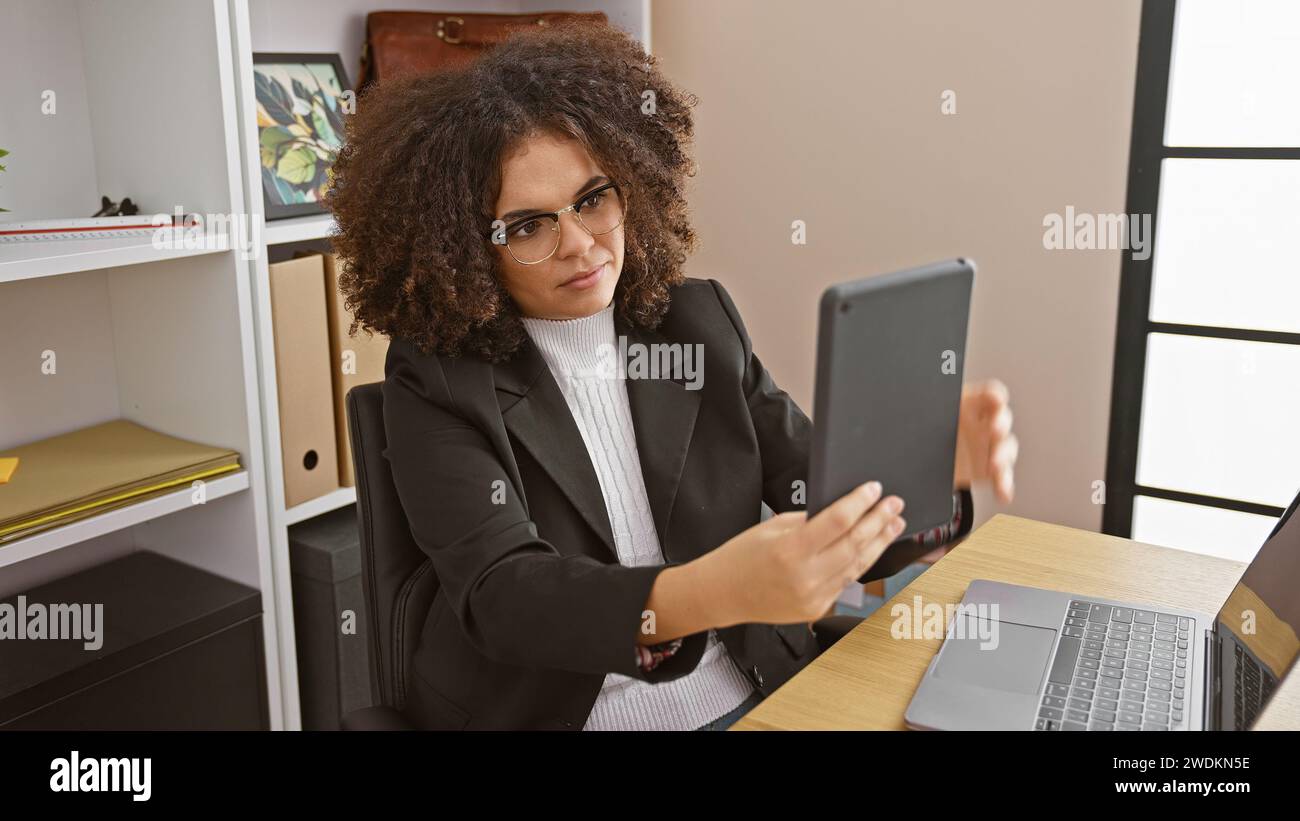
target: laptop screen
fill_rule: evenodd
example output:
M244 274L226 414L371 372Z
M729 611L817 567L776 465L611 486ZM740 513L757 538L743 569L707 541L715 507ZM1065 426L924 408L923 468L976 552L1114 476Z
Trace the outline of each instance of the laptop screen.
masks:
M1251 726L1300 653L1300 552L1300 515L1296 515L1298 496L1284 513L1219 612L1216 625L1218 657L1217 676L1219 683L1214 726L1221 730L1245 729Z

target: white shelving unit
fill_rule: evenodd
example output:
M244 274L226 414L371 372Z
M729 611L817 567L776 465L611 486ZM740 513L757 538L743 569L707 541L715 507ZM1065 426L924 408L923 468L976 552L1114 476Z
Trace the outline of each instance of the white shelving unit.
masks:
M173 492L17 540L0 550L0 570L7 567L50 552L190 508L192 491L188 484ZM249 488L249 475L247 471L237 471L206 482L205 493L209 502Z
M0 179L0 219L10 221L85 216L98 208L99 195L130 196L146 212L246 215L261 229L256 247L230 249L221 238L203 248L156 249L149 237L19 243L0 245L0 437L3 449L121 417L170 434L239 451L241 470L206 483L206 503L194 505L186 488L0 546L0 597L137 550L152 550L262 591L268 709L273 730L301 728L288 545L289 526L355 503L355 489L342 488L290 508L285 503L267 257L277 245L329 239L335 223L328 214L265 223L258 158L252 59L253 52L339 52L351 83L355 83L367 12L384 10L445 11L447 3L379 0L136 0L48 0L25 5L22 25L0 27L0 108L8 116L0 142L10 152ZM650 0L463 0L454 6L466 12L600 11L649 46ZM42 374L41 361L51 351L58 357L56 374ZM58 102L54 114L41 110L50 91Z
M292 525L349 505L355 504L357 498L355 488L349 487L341 487L332 492L289 508L285 512L283 519L286 525Z
M6 448L121 417L174 436L238 451L241 470L206 481L203 504L195 504L189 487L0 545L0 595L10 596L49 580L140 550L150 550L261 591L268 714L271 728L292 726L284 711L279 615L272 566L253 299L245 261L219 237L201 248L155 248L149 237L7 243L0 250L0 446ZM15 221L87 216L99 208L99 196L130 197L146 213L246 214L228 0L186 0L162 4L148 0L49 0L23 4L21 15L0 27L0 109L6 113L0 144L11 152L0 175L0 219ZM54 373L43 373L42 363L52 357Z
M325 238L335 231L335 222L331 215L326 214L291 218L267 223L263 233L266 246L279 244L292 243Z
M224 247L229 248L229 236L219 233L210 244L206 238L203 245L191 248L180 245L169 248L156 248L151 237L134 236L83 240L51 240L15 242L0 245L0 284L26 279L110 268L219 252Z

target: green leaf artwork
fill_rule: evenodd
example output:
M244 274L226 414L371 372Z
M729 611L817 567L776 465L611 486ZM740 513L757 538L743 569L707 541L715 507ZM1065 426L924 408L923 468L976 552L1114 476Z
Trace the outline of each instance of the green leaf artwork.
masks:
M276 164L276 172L279 177L293 184L300 184L314 179L317 156L308 146L297 146L281 155Z
M293 135L286 129L280 126L273 126L262 130L259 138L260 148L260 160L263 167L274 168L277 163L279 155L279 146L285 142L293 139Z
M254 74L259 134L259 159L268 207L319 202L323 199L329 184L331 166L343 142L344 126L340 98L344 93L343 82L330 63L262 63L254 65Z

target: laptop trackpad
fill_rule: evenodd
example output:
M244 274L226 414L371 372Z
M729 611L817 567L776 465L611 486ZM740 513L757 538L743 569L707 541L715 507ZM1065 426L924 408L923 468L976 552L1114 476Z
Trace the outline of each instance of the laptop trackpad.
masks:
M978 618L969 614L958 614L954 619L952 631L943 644L933 675L938 678L958 680L965 684L1014 693L1037 694L1047 668L1057 630Z

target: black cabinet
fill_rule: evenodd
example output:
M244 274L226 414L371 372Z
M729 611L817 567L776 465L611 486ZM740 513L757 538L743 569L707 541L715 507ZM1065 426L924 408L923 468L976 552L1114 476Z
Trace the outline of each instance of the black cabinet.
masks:
M0 727L7 729L267 729L269 725L265 678L261 596L256 590L151 552L137 552L11 597L0 603ZM82 615L81 638L35 638L38 617L45 614L44 634L70 635ZM99 645L88 635L97 623Z
M371 680L357 512L353 504L291 526L288 531L294 606L294 615L302 725L307 730L339 730L342 716L351 711L373 705Z

